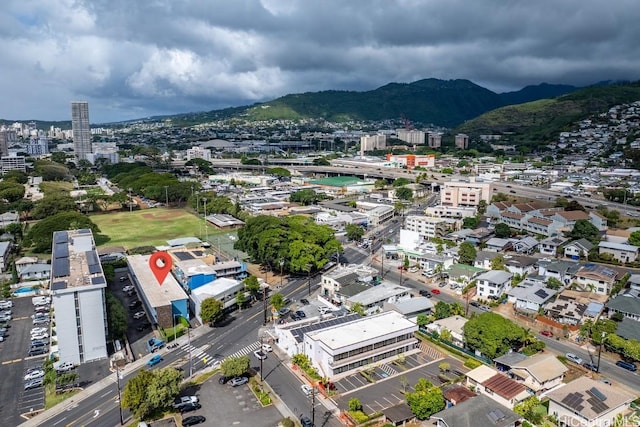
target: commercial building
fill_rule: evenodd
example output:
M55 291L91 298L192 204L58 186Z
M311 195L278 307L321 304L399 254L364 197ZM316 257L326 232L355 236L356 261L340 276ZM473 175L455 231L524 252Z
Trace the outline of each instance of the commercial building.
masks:
M198 159L202 159L207 161L211 161L211 149L204 149L198 146L194 146L186 151L186 155L187 161L198 158Z
M391 163L393 166L403 168L410 170L416 167L433 168L435 165L435 155L433 154L422 155L408 154L399 155L387 154L386 157L387 162Z
M440 148L442 144L442 134L438 133L429 133L427 138L427 144L429 148Z
M150 267L149 262L151 255L133 255L127 257L127 262L129 269L131 279L138 292L139 297L143 303L145 311L152 321L162 328L171 328L175 322L174 318L179 316L189 319L188 306L188 297L184 290L182 289L173 275L168 274L162 283L158 282Z
M27 144L26 149L28 155L33 156L40 156L48 154L49 152L48 144L49 142L48 138L43 134L35 138L31 138Z
M464 134L457 134L455 137L455 148L459 149L464 150L468 149L469 143L469 139L468 135Z
M107 283L99 259L91 230L87 229L54 232L53 237L51 265L51 294L55 317L55 325L60 360L65 362L80 363L106 358L107 354L106 338L107 334L107 321L105 301L105 290Z
M460 206L477 207L482 199L488 204L492 196L490 183L478 182L472 179L468 181L453 181L445 182L441 190L441 204L445 206L451 206L455 207Z
M423 145L425 142L425 132L420 130L412 129L396 129L397 138L400 140L408 143L414 145Z
M428 239L436 237L443 237L449 233L458 230L460 225L458 220L448 218L413 215L408 215L405 220L405 224L404 228L411 231L417 232L421 238Z
M115 164L119 163L119 158L118 149L116 143L106 142L102 142L98 143L91 143L92 152L86 154L86 159L94 165L98 159L104 159L111 164Z
M13 152L6 156L2 156L0 159L0 164L1 170L3 175L12 170L17 170L22 172L26 172L26 162L24 156L19 156Z
M225 310L229 311L235 308L237 304L236 299L238 292L244 291L244 282L228 278L220 278L197 288L191 291L191 309L200 323L203 323L200 314L200 308L203 301L208 298L214 298L221 301Z
M348 322L304 333L303 344L304 353L309 357L321 376L335 379L338 376L343 376L376 363L396 358L398 355L407 353L417 349L418 341L413 335L419 327L395 311L390 311L377 315L359 318Z
M74 154L78 160L87 160L87 153L91 153L91 139L92 141L89 119L89 109L88 102L84 101L75 101L71 103L72 127L74 147Z

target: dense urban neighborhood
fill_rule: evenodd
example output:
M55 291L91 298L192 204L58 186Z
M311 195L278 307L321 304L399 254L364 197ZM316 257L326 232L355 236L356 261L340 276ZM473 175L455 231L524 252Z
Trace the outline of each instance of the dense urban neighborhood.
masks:
M0 273L3 277L0 323L0 413L9 425L234 425L329 426L350 425L468 427L638 425L640 418L640 172L640 101L617 105L584 118L534 150L517 142L509 132L473 135L401 119L336 123L318 119L256 121L224 118L178 127L171 118L89 127L88 102L72 102L72 127L40 129L35 122L17 122L0 127Z

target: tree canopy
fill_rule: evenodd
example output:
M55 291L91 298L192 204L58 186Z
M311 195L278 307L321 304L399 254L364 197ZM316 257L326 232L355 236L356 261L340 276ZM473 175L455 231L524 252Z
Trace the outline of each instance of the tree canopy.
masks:
M395 193L398 198L402 200L406 200L407 201L412 199L413 197L413 190L407 187L401 187L397 189Z
M229 357L223 360L221 367L222 372L226 376L240 376L247 372L250 366L250 360L248 356L238 356L236 357Z
M635 231L630 234L628 241L629 245L640 246L640 231Z
M495 225L494 230L495 236L498 238L509 238L511 234L511 232L510 228L507 224L503 223L499 223Z
M477 254L476 248L472 243L468 242L463 242L460 246L458 253L459 257L459 262L463 264L473 265Z
M44 253L50 253L52 244L53 232L62 230L85 229L91 229L94 235L100 231L98 227L88 217L77 212L62 212L41 220L32 226L29 230L25 239L25 246L33 245L33 252Z
M200 316L203 322L209 323L213 324L220 321L224 316L224 307L222 302L216 298L210 297L202 301L200 309Z
M471 349L480 351L483 355L491 359L503 355L511 349L518 349L522 347L526 337L525 330L510 320L503 317L496 313L488 312L472 317L463 327L465 340L467 344Z
M264 215L248 218L243 228L238 231L238 239L233 247L245 252L254 260L275 270L279 269L280 261L285 259L284 270L288 272L307 272L310 264L312 272L322 267L328 262L331 255L343 251L340 243L335 239L333 230L328 226L316 224L312 218L301 216L276 217Z
M445 401L441 389L435 386L430 382L424 378L420 378L414 388L414 393L406 393L406 399L409 406L418 419L424 420L433 414L442 410L445 406Z
M315 190L309 189L303 189L291 193L290 198L290 202L294 203L298 203L304 206L315 204L323 198L314 191Z
M166 410L170 408L175 398L179 394L182 381L182 373L174 368L167 368L150 371L143 369L139 371L137 375L129 380L125 386L122 395L121 406L132 411L137 418L144 420L157 411Z
M347 239L354 241L360 241L362 238L364 234L364 229L361 227L355 224L347 224L345 227L346 235Z
M600 240L600 232L589 220L581 219L576 221L572 230L568 235L570 238L575 239L585 238L592 243L597 245Z
M266 170L266 173L270 175L274 175L280 177L289 177L291 176L291 172L287 169L282 167L274 167Z

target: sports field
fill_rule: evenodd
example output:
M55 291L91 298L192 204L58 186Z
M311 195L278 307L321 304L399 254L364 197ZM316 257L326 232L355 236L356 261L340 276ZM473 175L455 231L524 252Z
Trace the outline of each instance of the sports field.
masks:
M98 246L122 246L128 249L136 247L151 245L167 245L166 240L182 237L194 237L203 238L205 233L203 219L196 216L182 209L153 208L130 212L116 212L91 216L90 218L100 229L100 238L96 239ZM210 234L213 227L209 225Z

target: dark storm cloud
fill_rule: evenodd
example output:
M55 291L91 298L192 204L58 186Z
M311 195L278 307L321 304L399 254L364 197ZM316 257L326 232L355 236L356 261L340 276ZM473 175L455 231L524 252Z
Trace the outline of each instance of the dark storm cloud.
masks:
M583 85L610 79L638 80L640 67L640 8L635 1L553 0L526 1L396 0L245 0L223 1L201 0L5 0L0 15L0 46L3 52L3 66L0 71L6 101L0 109L0 118L68 119L71 99L86 99L90 101L92 121L98 122L185 111L207 110L268 100L288 93L334 89L368 90L392 82L409 82L424 78L467 79L495 91L516 90L524 86L544 82Z

